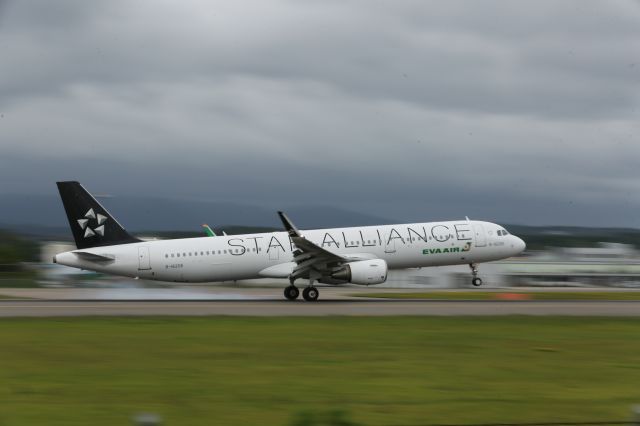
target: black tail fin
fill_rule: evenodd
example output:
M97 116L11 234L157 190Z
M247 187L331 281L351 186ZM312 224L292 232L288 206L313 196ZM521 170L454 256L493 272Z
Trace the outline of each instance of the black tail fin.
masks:
M73 181L57 183L58 188L77 247L79 249L111 245L132 243L140 241L129 234L108 212L80 183Z

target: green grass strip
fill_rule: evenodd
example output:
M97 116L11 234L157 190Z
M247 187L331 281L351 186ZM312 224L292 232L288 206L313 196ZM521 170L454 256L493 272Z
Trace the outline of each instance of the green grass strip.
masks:
M541 317L479 317L475 318L401 317L245 318L241 317L0 319L0 425L128 425L133 413L143 411L161 414L166 425L270 425L313 424L309 419L340 418L343 424L376 425L459 424L565 421L628 420L631 406L640 400L640 319Z
M23 299L30 299L32 298L22 297L18 297L7 295L0 294L0 300L6 300Z

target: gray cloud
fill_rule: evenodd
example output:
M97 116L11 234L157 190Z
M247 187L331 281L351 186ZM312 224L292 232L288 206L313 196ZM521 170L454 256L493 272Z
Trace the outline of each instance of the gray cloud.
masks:
M69 1L54 2L9 2L0 15L0 155L0 192L49 192L51 180L76 178L131 195L206 197L234 201L249 199L263 204L294 203L329 204L371 209L375 214L411 219L470 214L513 222L640 225L632 210L637 208L640 173L634 163L639 156L640 5L636 2L549 1L523 4L506 1L417 2L239 2Z

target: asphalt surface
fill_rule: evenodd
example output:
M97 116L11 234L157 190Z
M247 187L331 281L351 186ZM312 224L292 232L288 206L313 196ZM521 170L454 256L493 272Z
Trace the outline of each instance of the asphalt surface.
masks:
M352 298L350 294L358 291L351 288L333 288L321 289L321 300L311 303L300 300L292 302L282 299L282 289L246 289L208 288L179 290L165 289L27 289L3 290L0 294L16 298L11 300L0 300L0 317L104 316L195 316L218 315L241 316L321 316L332 315L365 316L430 315L438 316L531 315L603 316L640 316L640 301L545 301L515 300L479 301L402 300Z

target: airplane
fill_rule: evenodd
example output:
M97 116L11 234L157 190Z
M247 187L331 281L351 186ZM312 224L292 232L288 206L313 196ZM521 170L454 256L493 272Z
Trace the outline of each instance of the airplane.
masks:
M389 269L468 264L471 269L472 285L479 287L482 283L477 267L478 263L498 260L517 255L525 250L525 242L498 224L467 219L452 221L308 230L300 231L283 212L277 212L286 232L278 232L165 240L143 241L129 234L107 210L77 181L56 182L77 248L54 256L54 263L82 269L135 278L180 283L211 282L263 278L281 278L290 280L283 293L287 300L296 300L301 293L294 283L299 279L307 279L307 284L302 293L303 299L310 302L318 300L319 292L316 283L335 285L346 284L371 285L385 283Z

